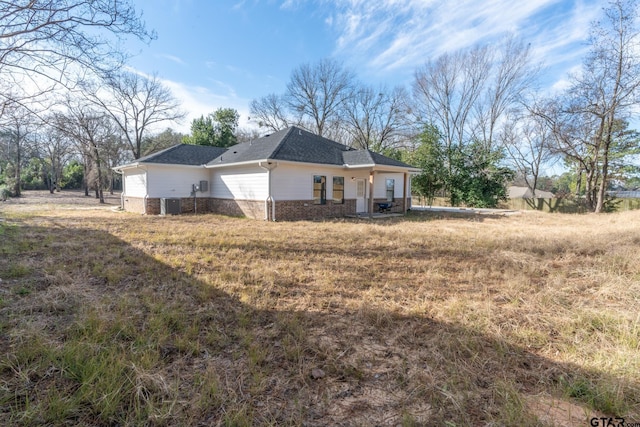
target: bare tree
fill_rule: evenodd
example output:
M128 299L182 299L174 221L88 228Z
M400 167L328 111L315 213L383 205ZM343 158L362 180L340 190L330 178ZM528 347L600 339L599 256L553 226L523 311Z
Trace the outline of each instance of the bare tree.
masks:
M22 185L21 179L22 167L27 163L28 159L27 152L32 149L33 142L31 137L35 130L31 113L19 104L5 105L5 113L0 119L0 138L1 146L0 154L11 167L13 171L12 190L13 195L17 197L21 195Z
M581 72L572 77L572 84L568 91L555 103L555 107L539 113L547 122L553 132L558 153L578 165L580 177L585 173L586 206L596 212L602 212L605 206L606 190L609 180L612 150L619 150L621 146L616 135L624 134L621 130L640 102L640 32L638 20L638 0L615 0L610 3L610 7L604 10L604 20L593 24L590 40L590 51L585 60ZM622 153L616 152L619 159Z
M407 95L405 89L399 86L390 91L385 87L375 88L363 85L355 88L343 104L343 125L350 136L350 145L362 149L369 149L380 152L388 148L398 148L397 146L404 138L403 129L406 124L406 111Z
M595 212L602 212L604 207L605 193L609 180L609 164L611 151L614 141L616 122L628 118L632 108L640 103L640 31L638 19L638 9L639 5L637 0L614 0L605 11L605 21L594 23L591 36L591 51L586 60L583 73L574 84L574 89L584 97L586 111L598 119L598 127L595 137L598 142L601 155L601 178L598 189Z
M576 187L576 195L579 195L582 187L582 178L584 174L585 202L587 209L594 210L595 190L599 179L599 165L600 144L595 132L598 128L597 119L593 116L581 110L580 105L575 104L574 94L570 92L563 98L559 98L538 104L534 108L530 108L531 113L543 120L554 138L551 147L553 153L563 158L566 164L573 165L578 175L578 181Z
M144 24L129 0L9 0L0 0L0 105L49 91L59 84L72 87L87 69L102 73L116 70L126 60L126 55L120 48L119 40L126 35L132 35L143 41L149 41L155 38L155 34L146 30ZM27 91L16 92L16 88L26 87Z
M49 169L47 173L48 178L47 183L50 193L60 189L60 185L62 180L63 169L65 165L74 153L73 144L69 137L54 127L48 126L44 131L40 133L38 148L39 154L42 158L46 159L46 163Z
M170 128L166 128L165 130L159 133L145 137L143 141L141 155L145 156L170 147L174 145L182 143L183 139L185 135Z
M329 59L324 59L314 64L305 64L294 70L287 88L285 98L289 108L294 117L299 117L297 122L306 127L311 131L321 136L325 135L330 128L335 127L340 118L339 113L343 103L349 94L354 82L354 75L335 60Z
M78 144L81 152L88 156L91 161L91 166L85 161L85 177L93 175L93 179L87 184L92 184L101 203L104 203L103 189L105 185L105 168L106 146L114 136L115 130L106 113L92 106L85 100L75 100L67 97L66 104L66 113L56 113L52 125L72 139Z
M115 126L114 126L112 131L107 134L103 141L103 150L102 148L104 162L106 166L106 171L109 193L113 195L114 193L115 182L117 175L113 170L113 168L124 162L128 149L121 134Z
M537 74L537 69L530 65L529 45L525 45L513 37L508 37L494 54L493 71L490 75L483 95L478 100L475 107L476 132L475 139L482 141L487 148L492 148L500 121L510 109L518 108L524 94L531 86Z
M264 127L272 131L276 132L298 123L294 123L288 111L288 106L283 96L275 94L270 94L261 98L252 100L250 104L250 113L254 121L256 121L260 127Z
M248 129L240 128L236 130L236 137L238 143L249 142L258 138L263 135L260 131L256 129Z
M413 86L415 110L419 123L438 126L449 150L453 145L463 145L472 140L482 142L488 149L492 147L501 118L520 101L523 94L531 85L536 75L536 69L530 66L529 47L512 37L507 37L496 47L484 46L477 46L469 50L463 50L450 54L445 54L427 64L416 72Z
M155 75L149 77L129 72L125 72L106 76L104 90L99 90L95 83L85 89L85 94L95 105L100 107L111 118L121 131L134 158L137 159L141 157L144 138L147 132L156 125L163 122L180 121L186 114L179 109L180 105L171 92Z
M500 140L516 170L520 173L531 190L534 198L542 167L553 159L554 155L552 148L553 136L545 120L541 117L527 112L526 117L515 116L507 117L505 124L500 133Z
M467 51L461 51L451 54L445 54L416 71L413 87L416 113L419 122L428 125L436 125L441 133L448 151L455 145L463 145L473 133L472 113L473 109L482 93L491 68L491 60L488 48L479 46Z

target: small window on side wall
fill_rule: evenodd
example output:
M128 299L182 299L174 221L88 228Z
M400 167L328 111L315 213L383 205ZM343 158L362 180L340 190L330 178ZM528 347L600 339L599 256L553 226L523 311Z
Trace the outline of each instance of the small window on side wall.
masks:
M394 190L395 180L393 179L386 179L386 200L390 202L393 202L394 198Z
M313 200L314 204L318 204L321 205L326 204L326 176L314 175L313 186Z
M333 204L344 204L344 177L333 177Z

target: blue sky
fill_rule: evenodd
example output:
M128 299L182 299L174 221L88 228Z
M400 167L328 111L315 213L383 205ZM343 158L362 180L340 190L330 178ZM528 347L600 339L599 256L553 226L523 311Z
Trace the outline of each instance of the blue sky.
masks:
M149 45L131 43L129 47L137 55L129 62L132 69L145 74L156 73L181 101L189 116L183 123L171 127L187 133L192 119L221 107L235 108L241 114L240 125L246 128L250 101L270 93L283 93L293 68L328 57L340 60L365 83L410 86L415 70L430 58L480 43L491 43L510 33L531 44L534 61L542 63L541 91L550 91L563 87L568 73L577 69L584 54L590 23L598 18L607 1L600 0L563 1L551 0L235 0L133 0L148 27L157 31L158 38Z

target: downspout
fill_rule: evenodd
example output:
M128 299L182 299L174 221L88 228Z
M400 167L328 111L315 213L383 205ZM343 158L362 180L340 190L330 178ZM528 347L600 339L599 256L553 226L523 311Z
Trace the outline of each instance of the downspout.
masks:
M262 161L258 163L259 167L267 171L268 181L268 195L265 201L265 220L268 221L269 219L269 203L271 203L271 220L276 222L275 213L275 200L272 195L272 178L271 174L272 170L277 167L277 162L273 162L267 161L265 167Z
M372 168L370 171L369 182L369 197L368 202L369 218L373 217L374 195L375 177L376 171Z
M143 215L147 215L147 200L149 197L149 192L148 188L149 188L148 182L149 178L148 170L146 169L142 169L146 172L145 177L145 195L143 199ZM137 164L136 168L140 168L139 164L138 166Z

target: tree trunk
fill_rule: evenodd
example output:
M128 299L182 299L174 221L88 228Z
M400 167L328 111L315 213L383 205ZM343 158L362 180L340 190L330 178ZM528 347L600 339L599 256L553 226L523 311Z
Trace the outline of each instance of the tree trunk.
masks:
M51 168L49 176L49 188L50 194L53 194L55 190L56 184L56 173L53 159L50 159L51 163Z
M19 160L16 164L15 171L15 182L13 194L17 197L21 196L21 169L20 162Z
M17 197L21 196L21 152L20 141L19 136L16 140L16 155L15 174L14 195Z
M593 189L594 169L589 169L586 174L585 191L585 202L586 206L589 211L593 211L594 206L593 203L593 195L592 191Z
M95 158L95 162L97 171L96 196L101 204L105 203L103 194L102 185L103 180L102 179L101 161L97 145L93 142L93 149Z
M88 162L86 158L85 161L83 165L83 185L84 189L85 197L88 197L89 195L88 175L88 166L87 164Z
M603 212L606 193L606 188L608 181L608 176L609 162L608 162L611 140L612 125L609 123L607 131L607 137L604 144L603 151L602 176L598 189L597 198L597 203L594 212L599 213Z
M578 176L576 182L576 187L575 196L578 197L580 196L581 187L582 185L582 181L583 169L579 169Z

